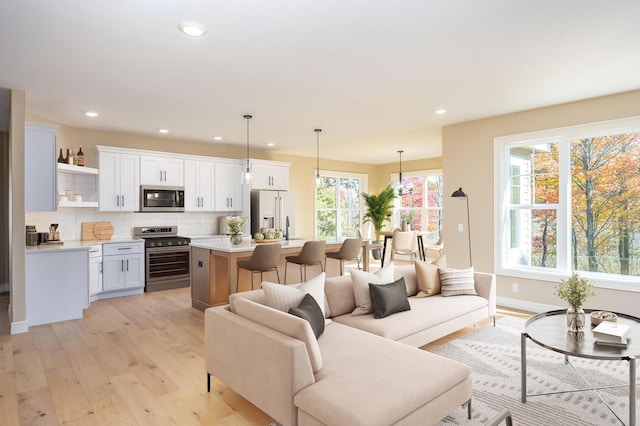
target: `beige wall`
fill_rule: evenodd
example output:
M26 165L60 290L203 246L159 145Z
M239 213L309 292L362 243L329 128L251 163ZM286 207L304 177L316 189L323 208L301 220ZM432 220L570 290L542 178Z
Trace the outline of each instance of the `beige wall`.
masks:
M640 116L640 90L625 93L494 117L486 119L443 127L443 178L445 187L444 216L444 232L448 265L460 267L468 266L468 251L467 232L457 232L457 225L463 223L466 231L466 213L464 201L450 198L450 194L461 186L468 195L471 220L471 231L474 267L481 271L494 271L494 167L493 138L500 136L635 116ZM564 302L553 295L555 283L498 276L498 296L544 304L563 306ZM587 306L639 314L640 293L633 293L600 289L596 297L589 300ZM519 293L513 293L510 288L515 281L519 284Z
M9 127L10 185L10 210L9 225L11 232L10 243L10 314L12 325L12 333L26 330L26 298L25 275L25 217L24 176L25 154L24 150L25 96L24 91L12 90L11 94Z

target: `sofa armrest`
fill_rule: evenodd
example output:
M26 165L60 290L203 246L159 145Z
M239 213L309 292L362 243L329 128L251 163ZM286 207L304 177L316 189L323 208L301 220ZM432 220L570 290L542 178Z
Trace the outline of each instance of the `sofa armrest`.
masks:
M292 401L297 392L316 382L314 377L305 345L301 341L277 332L233 313L228 310L226 305L207 309L205 313L205 367L208 373L214 376L269 415L285 426L297 424L297 409Z
M496 279L495 274L478 272L474 273L475 288L478 295L488 300L488 310L489 308L488 316L490 317L495 316L496 312Z

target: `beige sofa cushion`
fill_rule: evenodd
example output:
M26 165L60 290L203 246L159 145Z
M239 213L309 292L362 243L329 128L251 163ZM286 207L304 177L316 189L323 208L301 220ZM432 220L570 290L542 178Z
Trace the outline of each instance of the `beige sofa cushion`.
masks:
M310 294L316 301L321 309L324 317L325 315L325 307L324 288L326 275L323 271L322 273L305 282L295 285L284 285L277 283L263 282L262 285L266 298L267 305L275 309L286 312L292 307L296 307L299 305L306 294Z
M415 260L415 271L416 271L418 291L416 295L418 297L426 297L440 294L441 290L440 274L438 268L446 268L446 258L444 254L430 263L419 260Z
M313 372L316 373L322 369L322 358L318 343L309 322L301 318L255 302L244 298L237 298L235 301L235 309L237 314L252 321L301 341L305 344Z
M374 319L372 314L359 316L345 315L333 317L333 321L393 340L399 340L439 324L453 319L478 309L486 309L488 303L487 299L477 296L453 297L445 297L438 295L422 298L412 297L408 299L412 310L397 313L381 319Z
M415 296L418 291L417 279L415 267L410 264L407 265L396 266L394 269L394 281L398 281L397 280L402 277L406 280L405 281L407 292L408 297Z
M351 275L344 275L343 276L331 277L327 278L325 282L325 295L330 312L332 317L351 313L356 307Z
M376 336L333 322L319 341L320 348L323 354L323 370L316 374L316 383L298 392L294 398L295 405L323 424L330 425L349 425L384 426L394 424L448 390L466 382L471 372L469 367L459 362ZM471 395L467 395L460 399L464 401Z

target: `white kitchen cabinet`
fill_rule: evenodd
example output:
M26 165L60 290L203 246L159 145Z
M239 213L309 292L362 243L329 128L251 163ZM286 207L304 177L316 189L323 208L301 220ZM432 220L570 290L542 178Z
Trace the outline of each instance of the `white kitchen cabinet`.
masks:
M289 163L275 162L263 160L250 160L251 170L251 189L270 190L289 190Z
M214 181L215 165L214 161L184 160L184 179L185 201L185 211L214 211Z
M175 156L162 156L140 155L140 185L147 185L174 186L184 186L184 160Z
M88 251L85 247L76 249L42 250L30 250L26 251L25 268L26 310L26 319L29 326L81 318L83 317L83 310L89 306L88 281Z
M139 206L140 177L139 174L139 155L126 153L122 153L115 151L99 151L99 176L98 180L99 184L99 211L139 211Z
M58 126L35 123L25 123L25 212L52 212L57 210L57 170L56 135Z
M98 295L103 291L102 284L102 244L97 244L89 246L89 296L91 301L96 300Z
M234 211L241 211L243 207L242 186L242 163L238 161L223 161L217 160L215 163L215 173L214 177L215 189L215 211L227 212Z
M144 241L139 242L117 243L109 243L103 245L103 283L102 281L103 292L123 290L137 288L143 288L145 283L144 250Z

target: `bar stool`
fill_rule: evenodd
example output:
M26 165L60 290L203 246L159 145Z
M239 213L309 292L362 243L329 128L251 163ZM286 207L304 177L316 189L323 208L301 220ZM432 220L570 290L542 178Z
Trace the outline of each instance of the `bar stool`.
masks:
M344 275L344 261L357 260L358 264L358 269L360 269L360 254L362 247L362 238L351 238L345 240L342 245L339 251L335 252L330 252L326 253L325 261L325 265L324 269L326 270L326 262L328 258L340 260L340 275Z
M244 269L249 270L251 274L251 284L252 290L254 289L253 278L254 273L260 273L261 281L263 272L267 272L275 270L277 274L278 284L280 281L278 267L280 260L280 255L282 247L278 242L274 244L265 244L257 245L250 258L246 260L241 260L237 262L237 270L236 293L238 292L239 278L239 272L241 268Z
M323 264L322 262L325 256L326 241L306 241L298 256L287 256L285 264L285 285L287 282L287 267L288 263L294 263L300 265L301 282L306 282L306 266L320 265L322 271L324 272ZM304 279L303 276L303 268L304 270Z

